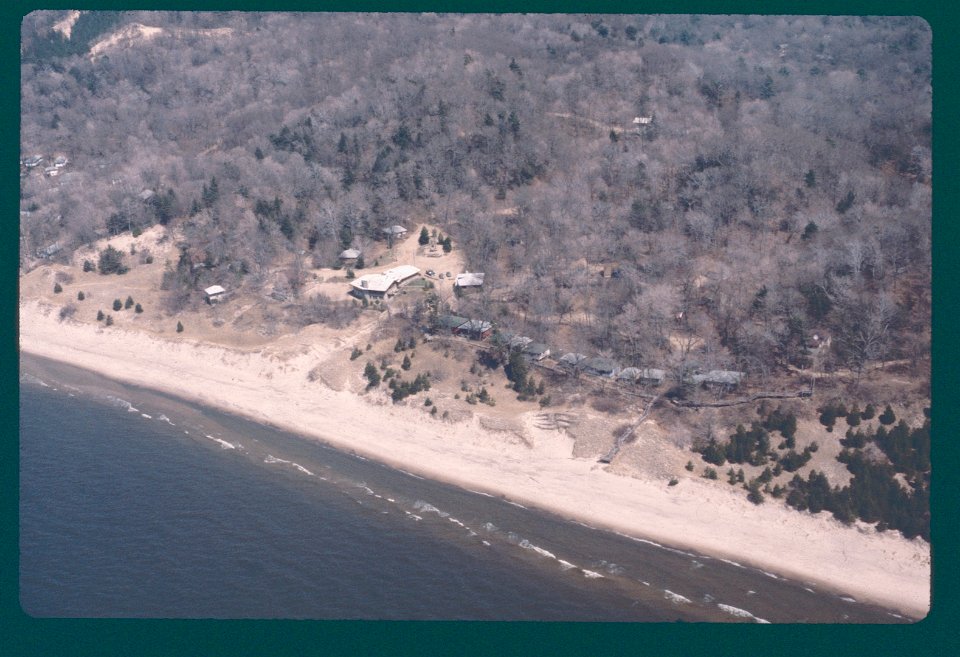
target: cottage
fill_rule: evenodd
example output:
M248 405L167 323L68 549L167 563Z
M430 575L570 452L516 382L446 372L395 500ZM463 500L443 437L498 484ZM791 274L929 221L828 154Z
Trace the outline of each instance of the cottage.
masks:
M213 285L204 289L204 292L207 303L211 304L221 302L225 297L226 291L221 285Z
M570 352L563 355L559 360L559 366L572 370L578 369L587 358L584 354Z
M617 363L611 359L600 357L585 360L582 365L585 372L596 376L607 377L613 377L619 371L619 367Z
M44 159L43 156L37 155L26 159L23 163L27 168L33 168L37 166L42 163Z
M437 319L437 331L446 331L455 332L456 329L470 321L468 318L452 315L440 315Z
M459 335L466 336L476 340L483 340L489 337L493 331L493 327L491 323L483 320L469 320L453 330L454 334Z
M50 258L57 253L62 250L62 244L58 241L43 248L37 248L36 254L38 258Z
M344 264L350 264L356 261L360 257L361 253L358 249L347 249L341 252L339 256L340 261Z
M478 290L482 288L485 275L484 273L473 273L467 272L462 274L457 274L454 285L457 289L464 291L471 289Z
M420 269L409 265L403 265L378 274L367 274L351 282L351 293L360 298L373 298L382 299L394 295L402 284L414 277L419 275Z
M383 229L384 234L386 234L388 238L397 239L403 238L406 234L408 230L404 227L399 225L394 225Z
M640 370L638 382L645 385L653 385L658 386L662 384L666 377L666 372L661 369L645 368Z
M540 361L550 355L550 349L543 343L531 342L522 348L522 354L530 360L536 361Z
M713 370L703 374L697 374L690 377L691 382L697 385L703 385L710 388L729 389L734 388L740 384L744 376L744 372L735 371Z
M627 383L634 383L640 378L640 369L633 367L628 367L621 370L616 376L616 380Z
M55 158L54 162L54 166L58 169L62 168L68 164L68 157L60 155Z

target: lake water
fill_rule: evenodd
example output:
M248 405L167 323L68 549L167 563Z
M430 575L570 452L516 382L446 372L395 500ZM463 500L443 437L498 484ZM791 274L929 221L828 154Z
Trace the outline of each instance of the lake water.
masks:
M406 619L813 622L906 622L895 614L762 571L590 527L496 498L431 481L329 448L323 444L144 389L124 385L75 368L24 355L21 366L20 421L20 601L25 612L40 617Z

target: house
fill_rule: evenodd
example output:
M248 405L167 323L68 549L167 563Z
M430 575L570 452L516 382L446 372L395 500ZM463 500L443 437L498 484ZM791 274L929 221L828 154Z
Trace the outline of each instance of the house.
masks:
M454 287L462 291L469 289L479 290L483 285L485 273L473 273L468 272L456 275Z
M478 340L483 340L489 337L493 331L493 327L491 323L483 320L469 320L453 330L454 334L465 336Z
M437 321L437 330L455 332L456 329L470 321L468 318L452 315L439 315Z
M62 250L62 244L58 241L54 243L42 248L37 248L36 254L38 258L50 258L61 250Z
M627 367L622 370L615 376L618 381L629 383L634 383L640 378L640 370L635 367Z
M712 388L729 389L738 386L741 382L744 376L744 372L735 371L713 370L703 374L696 374L690 377L690 381L696 385L702 385Z
M587 358L585 355L578 353L572 353L563 354L559 360L559 366L572 370L578 369Z
M534 361L540 361L550 355L550 351L546 344L534 342L531 342L522 348L522 354L527 358Z
M59 169L53 166L49 166L44 168L44 174L47 176L54 177L59 174Z
M652 123L653 117L638 117L640 116L634 118L632 122L635 126L648 125Z
M666 372L661 369L644 368L640 370L640 373L638 379L639 383L646 385L653 385L657 386L662 384L666 377Z
M608 377L613 377L619 371L619 367L617 363L611 359L600 357L585 360L582 365L584 371L595 376Z
M349 264L354 262L360 257L361 253L358 249L347 249L341 252L339 256L340 261L345 264Z
M511 350L517 349L518 350L524 350L529 344L534 343L532 339L526 336L512 336L507 343Z
M138 197L141 201L146 202L150 200L155 194L154 190L147 189L143 189L138 195Z
M44 159L43 156L37 155L26 159L22 163L28 168L33 168L37 166L42 163Z
M394 225L383 229L384 234L386 234L388 238L398 239L403 238L406 234L408 230L404 227L399 225Z
M55 158L54 162L54 166L58 169L62 168L68 164L68 157L60 155Z
M204 289L206 301L211 304L221 302L225 297L226 291L221 285L213 285Z
M419 275L420 270L410 265L403 265L378 274L367 274L351 282L351 293L360 298L371 298L382 299L394 295L402 284L414 277Z

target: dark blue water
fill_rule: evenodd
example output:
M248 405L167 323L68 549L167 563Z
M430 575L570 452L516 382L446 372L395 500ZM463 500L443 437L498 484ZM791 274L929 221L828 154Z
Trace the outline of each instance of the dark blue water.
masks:
M754 620L731 614L732 607L772 621L898 622L891 613L756 571L630 539L393 470L260 425L44 361L27 358L21 380L20 597L23 610L34 616L81 617L300 618L563 620Z

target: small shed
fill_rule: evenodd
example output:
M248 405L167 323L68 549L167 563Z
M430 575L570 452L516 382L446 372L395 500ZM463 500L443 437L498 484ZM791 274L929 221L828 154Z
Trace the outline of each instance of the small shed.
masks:
M220 302L225 297L226 291L221 285L213 285L204 289L206 301L211 304Z
M55 158L54 162L54 166L59 169L67 165L68 163L68 157L61 155Z
M384 234L395 239L401 238L405 236L408 230L404 227L399 225L394 225L383 229Z
M23 163L28 168L33 168L37 166L42 163L44 159L43 156L37 155L26 159Z
M633 123L635 126L648 125L652 123L653 117L642 117L638 116L633 119Z

